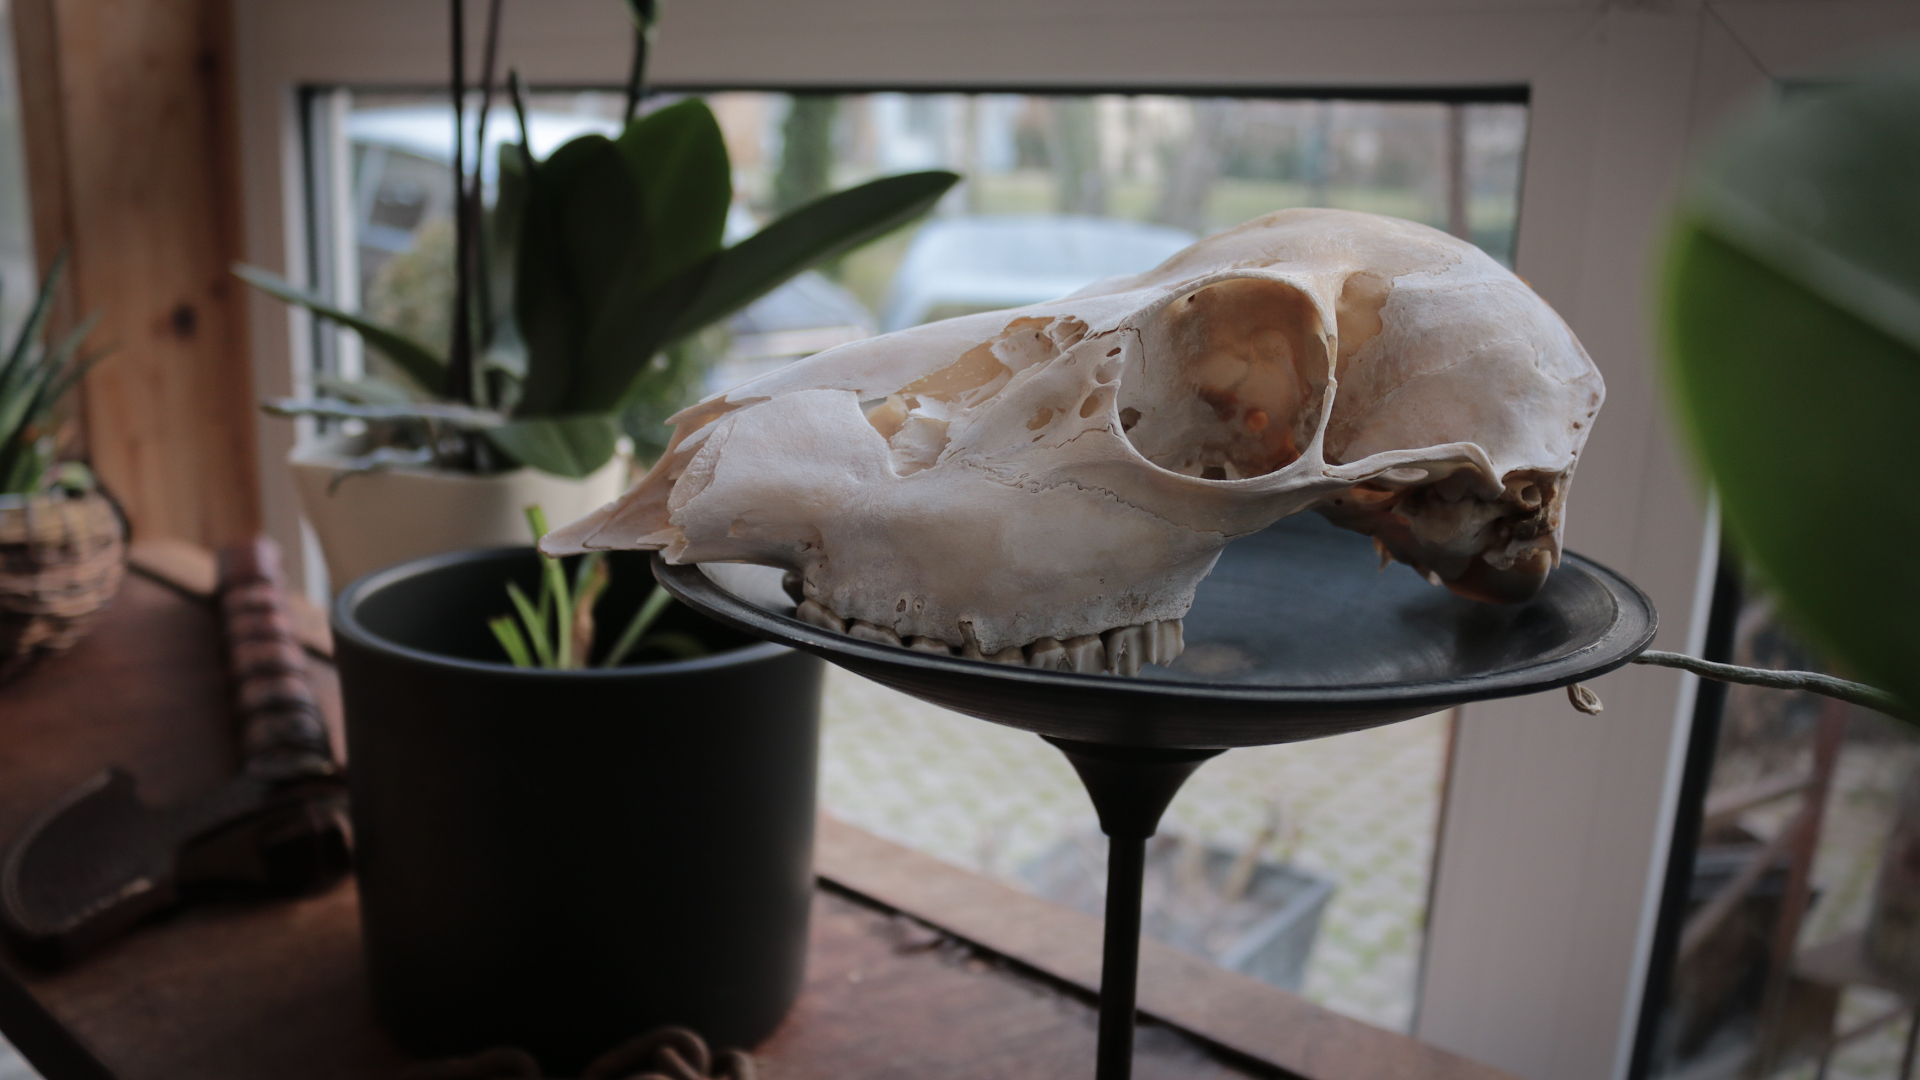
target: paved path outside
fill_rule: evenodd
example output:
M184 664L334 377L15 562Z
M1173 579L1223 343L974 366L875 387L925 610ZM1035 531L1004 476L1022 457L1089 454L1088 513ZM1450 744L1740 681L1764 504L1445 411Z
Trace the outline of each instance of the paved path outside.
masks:
M1446 717L1431 716L1384 728L1291 746L1235 750L1204 765L1174 802L1163 829L1241 850L1261 831L1274 804L1283 824L1264 854L1331 879L1336 885L1311 959L1303 992L1313 1000L1349 1015L1404 1032L1410 1023L1447 737ZM906 696L836 668L828 668L821 796L827 809L843 819L943 860L1017 884L1017 870L1060 840L1098 828L1091 805L1065 758L1035 736L965 717Z

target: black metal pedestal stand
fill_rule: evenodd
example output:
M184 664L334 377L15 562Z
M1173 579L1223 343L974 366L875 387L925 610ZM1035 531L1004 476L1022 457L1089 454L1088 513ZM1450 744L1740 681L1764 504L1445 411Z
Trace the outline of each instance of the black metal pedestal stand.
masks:
M1130 1080L1136 1019L1138 963L1141 934L1146 841L1156 833L1161 817L1182 785L1201 764L1224 751L1217 749L1164 749L1124 747L1045 737L1071 762L1090 794L1109 845L1097 1055L1096 1080Z
M1041 735L1064 753L1082 778L1110 841L1097 1080L1128 1080L1131 1071L1146 843L1182 782L1223 748L1299 742L1396 722L1473 701L1555 689L1614 670L1649 645L1658 619L1651 603L1630 581L1570 552L1539 594L1524 605L1485 605L1444 594L1403 568L1382 573L1370 541L1302 514L1227 547L1184 621L1187 656L1173 667L1132 678L1033 669L926 653L862 640L797 621L775 570L754 579L727 572L762 568L670 566L656 555L654 574L671 593L700 612L754 636L808 650L866 677L946 708Z

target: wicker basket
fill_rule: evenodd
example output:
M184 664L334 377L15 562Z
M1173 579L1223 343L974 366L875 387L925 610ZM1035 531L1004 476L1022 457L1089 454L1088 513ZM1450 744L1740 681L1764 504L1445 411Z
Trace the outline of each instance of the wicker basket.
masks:
M57 494L0 497L0 682L17 673L39 656L69 647L82 636L95 615L109 604L119 585L126 565L126 529L116 506L101 493L72 496Z

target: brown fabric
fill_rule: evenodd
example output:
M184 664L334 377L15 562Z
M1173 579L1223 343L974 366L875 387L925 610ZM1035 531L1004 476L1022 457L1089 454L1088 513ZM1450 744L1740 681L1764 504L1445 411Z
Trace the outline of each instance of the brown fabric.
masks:
M117 592L126 564L126 537L122 521L110 501L98 492L76 497L54 494L0 498L0 682L23 669L38 656L72 646Z

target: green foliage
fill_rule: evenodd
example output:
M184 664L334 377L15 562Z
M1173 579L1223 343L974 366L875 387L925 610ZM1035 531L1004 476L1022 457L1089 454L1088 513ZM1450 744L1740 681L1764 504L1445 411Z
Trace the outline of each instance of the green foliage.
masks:
M474 455L442 457L442 448L483 442L495 457L563 476L585 476L608 461L622 426L642 451L659 452L663 419L684 405L699 381L701 351L691 339L801 272L895 229L929 210L959 178L941 170L888 177L807 202L731 249L721 243L732 195L731 168L719 126L704 101L686 99L630 121L617 139L587 134L536 162L526 148L518 78L510 80L523 131L523 144L502 148L498 201L483 223L486 253L483 283L495 317L476 331L488 366L472 401L452 403L486 413L454 419L420 407L408 428L404 406L382 415L405 445L424 448L445 466L474 468ZM273 295L357 332L411 380L417 402L443 398L448 381L448 360L421 341L348 311L258 268L241 266L235 273ZM275 402L270 407L285 414L354 415L322 403ZM652 4L633 8L639 42L651 33Z
M443 394L447 376L447 361L426 346L399 333L332 305L317 295L265 270L238 263L233 273L257 288L286 302L304 307L315 315L353 329L371 347L378 350L390 360L426 395L436 397Z
M485 435L490 442L516 460L541 463L542 469L557 475L578 478L590 475L612 456L618 436L614 416L597 414L519 419L486 430Z
M1912 193L1920 171L1920 66L1903 71L1804 95L1737 131L1692 185L1669 251L1664 335L1670 385L1698 452L1719 492L1728 529L1802 630L1858 676L1920 707L1920 573L1911 538L1920 534L1920 481L1908 466L1920 453L1920 278L1920 207Z
M595 608L611 581L604 553L592 552L578 558L570 582L561 561L540 553L541 583L537 600L528 597L518 584L509 581L505 587L519 621L512 615L502 615L489 620L488 626L514 666L524 668L583 669L589 666L595 635ZM646 633L672 600L669 594L657 584L596 667L617 667L637 650L650 650L683 659L706 655L706 648L690 636L679 632ZM548 530L543 509L530 505L524 510L536 545Z
M90 475L69 470L62 472L54 468L54 435L47 423L54 408L100 355L80 355L79 348L97 320L89 318L49 348L42 341L57 287L67 262L64 251L56 260L43 281L34 304L10 348L0 360L0 494L32 494L52 484L70 488L79 483L90 487Z

